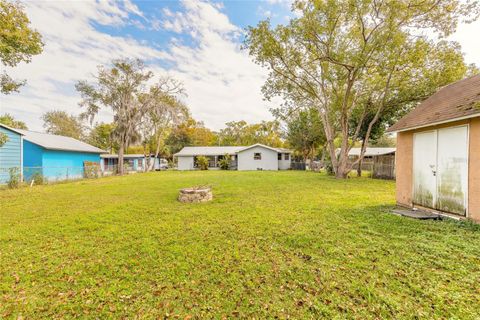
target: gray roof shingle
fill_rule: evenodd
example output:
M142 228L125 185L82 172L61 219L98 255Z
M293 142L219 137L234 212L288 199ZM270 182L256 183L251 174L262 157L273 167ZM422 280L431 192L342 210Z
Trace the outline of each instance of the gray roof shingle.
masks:
M15 129L19 132L24 135L23 139L40 146L46 149L53 150L70 151L92 153L108 153L103 150L86 143L70 137L63 136L44 133L19 129Z
M424 101L387 130L389 132L402 131L436 124L445 122L454 121L457 119L480 116L480 75L476 75L453 83L442 88Z
M291 151L287 149L279 148L274 148L266 146L260 144L256 144L251 146L189 146L185 147L180 151L173 156L209 156L229 154L232 155L255 146L260 146L271 149L275 150L278 152L291 153Z

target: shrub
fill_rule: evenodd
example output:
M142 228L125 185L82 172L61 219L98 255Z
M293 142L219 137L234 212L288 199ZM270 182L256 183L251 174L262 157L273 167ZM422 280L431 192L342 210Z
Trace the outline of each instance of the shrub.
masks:
M207 160L209 159L204 156L198 156L196 160L197 167L201 170L208 170L209 161Z
M87 178L98 178L100 169L99 163L95 162L88 161L84 161L84 177Z
M335 174L332 162L329 160L325 162L325 169L327 174L329 175L333 175Z
M222 159L219 160L219 165L220 169L225 170L229 170L230 168L231 156L229 154L225 154Z
M20 169L17 167L11 167L13 168L9 168L9 179L7 183L7 184L10 189L14 189L19 187L21 182L21 180Z
M44 177L40 172L36 172L31 176L31 180L29 181L33 181L33 184L36 185L41 185L45 183L46 183L46 179Z

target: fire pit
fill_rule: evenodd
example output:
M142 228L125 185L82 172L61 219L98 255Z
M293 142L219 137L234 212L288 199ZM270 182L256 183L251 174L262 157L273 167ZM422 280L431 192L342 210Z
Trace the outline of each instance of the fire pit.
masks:
M185 203L194 203L211 201L213 199L213 195L210 187L206 186L196 186L198 187L193 187L181 189L178 198L179 201Z

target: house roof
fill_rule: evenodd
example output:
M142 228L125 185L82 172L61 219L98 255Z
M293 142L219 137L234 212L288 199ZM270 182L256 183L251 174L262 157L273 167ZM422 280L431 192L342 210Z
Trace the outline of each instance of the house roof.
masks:
M125 154L122 156L126 159L131 158L143 158L146 156L143 154ZM103 154L102 153L101 158L109 158L114 159L118 158L118 154ZM154 155L150 155L153 157L154 157Z
M435 93L402 118L395 124L388 129L387 132L393 132L409 130L422 127L464 119L474 117L480 116L480 74L453 83L442 88Z
M23 135L22 131L21 133L19 129L12 128L10 127L0 123L0 127L2 127L10 131L17 133L21 135Z
M236 154L240 150L246 147L242 146L199 146L197 147L187 146L173 156L196 156L200 155L207 156L219 155L230 154Z
M238 152L242 152L249 149L256 147L261 147L272 150L272 151L286 153L291 153L291 151L287 149L281 148L275 148L258 143L250 146L244 147L242 149L238 150Z
M92 153L107 153L103 150L73 138L69 137L38 132L19 129L15 129L19 132L24 135L24 140L25 140L38 145L46 149L53 150L70 151Z
M382 147L377 148L371 147L367 147L365 151L364 157L365 156L376 156L383 155L392 154L396 152L396 148L380 148ZM349 151L349 156L359 156L361 151L361 148L351 148L350 153Z
M198 146L193 147L191 146L185 147L179 152L173 155L176 156L198 156L202 155L205 156L209 156L229 154L236 154L238 153L256 146L260 146L266 148L279 152L290 153L291 151L287 149L279 148L274 148L260 144L255 144L251 146Z

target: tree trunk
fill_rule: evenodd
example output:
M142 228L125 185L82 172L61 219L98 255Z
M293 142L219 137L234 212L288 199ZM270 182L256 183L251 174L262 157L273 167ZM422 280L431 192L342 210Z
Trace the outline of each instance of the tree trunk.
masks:
M149 171L152 171L154 167L156 159L158 158L160 162L160 159L157 157L159 156L160 148L160 139L161 135L158 135L157 142L157 144L154 157L150 164L149 169Z
M348 175L348 171L349 172L347 163L344 161L340 161L335 176L338 179L346 179Z
M347 157L343 157L341 154L340 156L340 160L338 163L337 169L335 173L335 177L338 179L346 179L348 175L349 171L348 164L346 160Z
M119 147L118 154L118 166L117 170L119 175L123 175L124 173L124 164L123 166L124 158L124 143L122 142Z
M360 155L359 162L358 160L357 175L359 177L361 177L362 173L362 166L363 156ZM364 150L365 142L366 144L366 139L364 139L362 140L361 151Z

